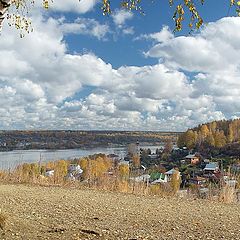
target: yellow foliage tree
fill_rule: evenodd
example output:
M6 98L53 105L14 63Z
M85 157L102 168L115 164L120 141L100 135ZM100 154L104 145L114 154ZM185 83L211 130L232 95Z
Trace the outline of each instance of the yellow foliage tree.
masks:
M139 168L141 164L139 155L138 154L134 154L132 158L132 163L134 168Z
M200 129L201 135L203 139L203 141L206 139L209 134L209 131L208 126L204 124L205 125L202 125Z
M118 168L119 176L120 179L123 180L127 180L129 178L130 168L129 170L129 165L125 164L120 164Z
M172 174L171 183L172 192L175 194L179 191L181 180L181 179L179 171L176 171Z
M67 174L68 166L67 161L63 160L60 160L55 162L54 173L54 182L56 183L60 183L64 181L64 178Z

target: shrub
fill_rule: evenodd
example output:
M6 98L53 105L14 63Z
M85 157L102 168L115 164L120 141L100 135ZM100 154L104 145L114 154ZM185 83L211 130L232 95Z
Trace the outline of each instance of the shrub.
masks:
M222 187L220 192L219 199L221 202L228 203L232 203L236 201L236 194L235 189L236 188L226 185Z

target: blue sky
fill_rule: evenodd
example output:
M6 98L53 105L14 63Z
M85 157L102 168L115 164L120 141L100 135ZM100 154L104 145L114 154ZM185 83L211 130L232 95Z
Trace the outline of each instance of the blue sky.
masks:
M16 30L5 22L0 39L0 102L0 129L90 129L182 131L197 124L214 120L240 117L240 62L239 58L240 24L240 19L234 16L234 9L230 10L228 15L228 0L223 1L213 0L206 1L204 8L199 4L199 10L206 23L200 30L189 35L188 19L185 20L183 30L173 34L174 24L172 17L174 9L158 1L152 3L148 1L143 1L144 16L136 12L132 13L119 9L117 5L113 7L113 13L109 16L103 16L100 9L101 5L95 0L82 0L79 4L78 0L55 0L48 11L43 10L39 0L31 12L34 32L21 38Z

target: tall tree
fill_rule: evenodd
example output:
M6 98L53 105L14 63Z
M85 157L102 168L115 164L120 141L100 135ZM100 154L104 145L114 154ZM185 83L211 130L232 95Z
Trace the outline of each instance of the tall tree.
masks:
M228 143L232 143L234 139L233 127L232 124L229 124L228 130L227 141Z
M164 153L170 154L173 148L173 145L171 140L167 140L167 142L165 144L164 149Z
M215 138L214 136L215 142L215 146L219 148L224 146L225 144L226 146L226 136L224 135L224 131L220 130L222 131L217 130L215 134Z
M201 135L203 138L204 141L206 138L209 134L209 130L207 125L205 124L203 125L202 125L200 129Z
M195 134L193 130L188 130L186 133L185 140L186 146L188 149L192 149L194 148L196 144L195 139Z

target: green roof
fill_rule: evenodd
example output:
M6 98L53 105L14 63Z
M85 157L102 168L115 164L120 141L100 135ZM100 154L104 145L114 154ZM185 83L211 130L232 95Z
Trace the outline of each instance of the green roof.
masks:
M154 172L150 174L150 179L153 180L153 181L161 178L161 179L165 179L163 178L165 177L163 173L155 172Z

